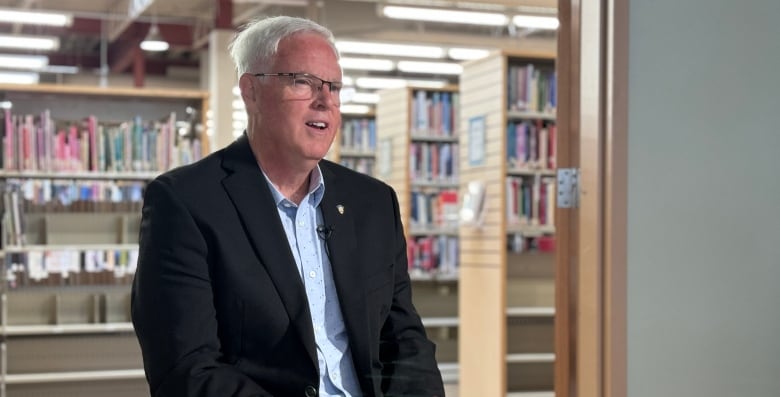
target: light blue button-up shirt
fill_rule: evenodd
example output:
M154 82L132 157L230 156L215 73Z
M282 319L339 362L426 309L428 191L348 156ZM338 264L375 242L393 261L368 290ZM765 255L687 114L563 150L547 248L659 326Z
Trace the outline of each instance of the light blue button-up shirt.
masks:
M324 223L319 205L326 190L320 169L318 165L311 174L308 192L299 205L284 197L263 172L270 188L292 252L306 291L315 336L320 376L319 396L328 397L354 397L362 395L352 360L348 339L333 279L331 266L324 241L318 237L317 226Z

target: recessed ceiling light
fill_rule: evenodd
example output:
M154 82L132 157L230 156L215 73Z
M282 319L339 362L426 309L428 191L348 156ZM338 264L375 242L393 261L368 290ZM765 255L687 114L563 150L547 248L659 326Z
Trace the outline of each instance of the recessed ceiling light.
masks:
M55 26L72 26L72 15L63 13L25 11L6 9L0 9L0 22Z
M26 69L39 70L45 68L48 64L49 60L47 56L33 55L0 54L0 67L8 69Z
M8 71L6 72L0 72L0 83L23 84L37 84L39 81L39 74L31 72L14 72Z
M57 50L59 47L59 39L55 37L18 35L0 35L0 47L5 48L9 48L29 50Z
M456 63L436 62L403 61L399 61L397 66L400 71L410 73L437 74L456 75L460 75L463 69L462 66Z
M393 61L385 59L343 57L339 59L339 63L343 69L356 70L388 71L394 70L395 66Z
M469 11L413 7L391 6L384 6L383 13L387 18L449 23L496 26L504 26L508 24L509 19L506 15L499 13Z
M415 45L396 44L373 42L347 41L337 41L336 46L340 53L362 54L388 56L410 57L431 58L443 58L445 54L443 48L437 46Z
M365 105L345 104L340 105L340 112L348 114L366 114L371 111L371 107Z
M556 30L559 26L559 22L557 17L542 16L522 15L516 15L512 21L517 27L535 29L539 29Z
M471 60L480 59L486 57L490 54L490 51L485 49L461 48L449 48L448 51L448 57L457 60Z

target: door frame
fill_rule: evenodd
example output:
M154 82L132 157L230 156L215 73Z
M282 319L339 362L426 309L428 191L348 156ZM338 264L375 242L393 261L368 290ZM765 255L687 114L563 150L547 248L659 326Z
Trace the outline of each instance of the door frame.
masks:
M556 258L556 343L555 387L556 397L623 397L627 395L627 216L628 38L628 0L559 0L558 73L558 146L561 160L558 167L579 169L580 200L577 208L556 210L556 225L558 244Z

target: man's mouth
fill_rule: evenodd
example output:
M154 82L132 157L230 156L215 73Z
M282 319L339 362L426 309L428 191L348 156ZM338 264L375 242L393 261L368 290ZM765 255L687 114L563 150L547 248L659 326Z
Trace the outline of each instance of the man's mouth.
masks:
M311 126L309 127L317 128L321 130L323 130L327 128L328 126L328 124L324 122L314 121L316 122L306 122L306 125Z

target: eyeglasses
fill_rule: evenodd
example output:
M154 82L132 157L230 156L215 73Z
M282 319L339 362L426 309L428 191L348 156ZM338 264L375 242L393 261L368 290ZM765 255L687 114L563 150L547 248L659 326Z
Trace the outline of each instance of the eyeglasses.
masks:
M253 76L260 77L270 76L281 77L291 77L290 84L292 88L291 92L296 99L311 99L320 91L322 91L325 84L329 86L330 93L333 99L337 104L340 103L340 94L343 84L342 82L327 81L308 73L257 73Z

